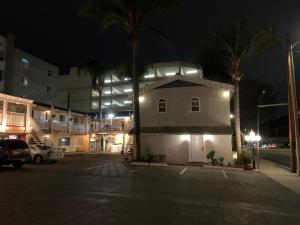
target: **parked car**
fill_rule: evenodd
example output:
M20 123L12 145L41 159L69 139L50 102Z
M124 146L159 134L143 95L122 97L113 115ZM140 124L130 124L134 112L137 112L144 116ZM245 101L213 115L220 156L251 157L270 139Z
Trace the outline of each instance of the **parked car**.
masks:
M37 164L41 164L48 161L49 162L55 162L58 160L63 158L64 156L64 154L62 150L52 148L48 146L34 145L30 145L30 149L31 153L32 161L33 162Z
M2 139L4 140L0 140L0 166L4 165L8 165L12 164L13 166L17 168L21 168L24 164L30 162L31 160L31 155L29 146L26 142L22 140L8 139Z

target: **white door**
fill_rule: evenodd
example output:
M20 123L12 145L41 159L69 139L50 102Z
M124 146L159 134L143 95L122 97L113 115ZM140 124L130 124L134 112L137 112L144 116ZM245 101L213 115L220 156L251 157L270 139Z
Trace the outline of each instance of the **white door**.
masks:
M205 162L205 153L203 143L203 136L201 135L191 135L190 148L190 162Z

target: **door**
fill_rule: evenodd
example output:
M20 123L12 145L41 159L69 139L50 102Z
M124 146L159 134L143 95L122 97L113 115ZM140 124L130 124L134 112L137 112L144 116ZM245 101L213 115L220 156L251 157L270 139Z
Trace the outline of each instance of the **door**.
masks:
M190 153L190 162L205 162L205 153L203 143L203 136L201 135L191 135L190 148L189 147Z

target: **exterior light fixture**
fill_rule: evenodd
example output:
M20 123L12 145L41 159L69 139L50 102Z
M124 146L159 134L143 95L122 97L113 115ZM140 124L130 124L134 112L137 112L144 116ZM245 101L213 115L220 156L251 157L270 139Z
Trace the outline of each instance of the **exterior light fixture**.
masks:
M230 119L233 119L234 117L234 115L232 114L230 114Z
M124 92L127 93L134 91L131 89L124 89Z
M206 141L213 141L213 135L208 134L204 134L203 136L203 140Z
M186 71L186 74L197 74L198 72L198 70L190 70Z
M140 96L139 98L139 102L141 102L141 103L145 101L145 97L144 96Z
M144 78L147 79L154 78L156 76L153 74L147 74L149 75L145 75Z
M106 80L103 82L107 83L111 83L113 81L109 80Z
M124 104L131 104L133 102L131 101L123 101Z
M111 119L112 119L116 116L112 113L110 113L109 115L108 113L108 118Z
M105 106L110 106L112 104L109 102L104 103Z
M176 72L168 72L164 74L167 76L172 76L176 75Z
M227 98L230 96L230 91L226 90L228 91L224 91L223 94L224 97Z
M109 95L111 94L111 91L105 91L104 94Z
M181 140L184 141L190 141L191 137L191 135L189 134L183 134L185 135L181 135Z
M261 141L261 138L258 134L257 136L253 130L251 130L249 134L245 136L245 141L250 142L252 142L253 144L253 149L252 147L253 154L252 158L253 157L252 163L253 161L253 169L255 169L256 168L255 163L255 151L254 144L256 141L258 145L259 148L259 141ZM258 164L259 166L259 152L257 156Z

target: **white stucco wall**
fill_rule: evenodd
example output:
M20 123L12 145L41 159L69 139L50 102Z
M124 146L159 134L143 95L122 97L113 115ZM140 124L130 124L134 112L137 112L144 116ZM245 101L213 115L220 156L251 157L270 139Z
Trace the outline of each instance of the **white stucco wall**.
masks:
M144 101L140 103L141 123L141 127L165 127L188 126L230 126L230 97L223 97L224 89L207 87L205 86L195 86L191 87L163 88L152 90L143 95ZM191 112L191 97L200 97L200 112ZM167 100L167 113L158 113L158 101L161 97Z
M187 164L190 160L190 151L191 145L190 140L192 140L188 135L174 134L141 134L141 153L143 157L147 151L147 150L156 155L161 154L165 154L167 157L167 162L171 164ZM199 145L199 150L203 156L203 162L207 162L206 156L209 151L214 150L216 153L216 157L224 156L224 164L232 163L232 150L231 135L211 135L210 140L203 140L203 149ZM202 137L204 135L196 134Z

